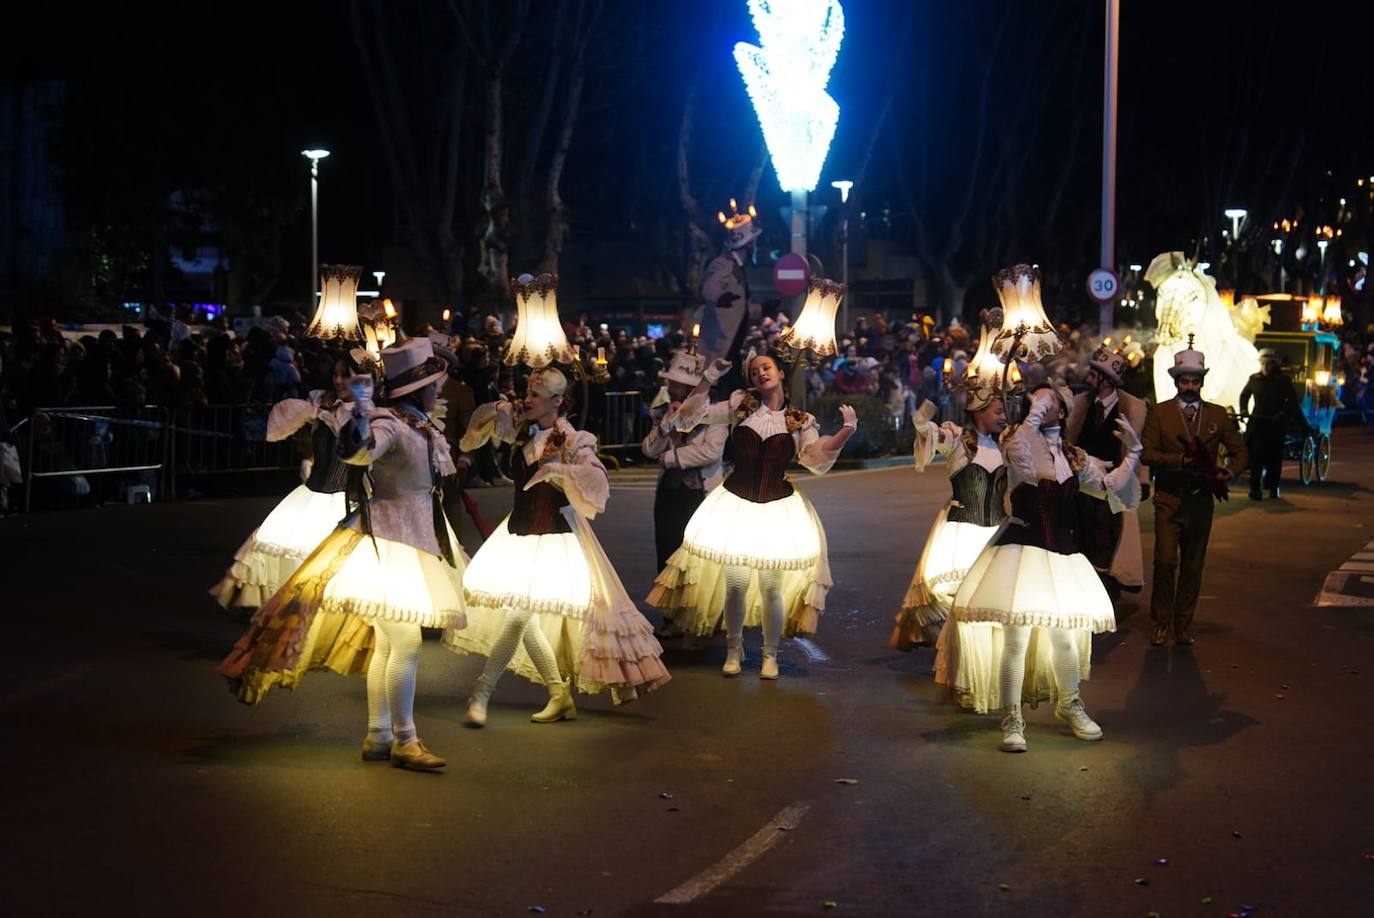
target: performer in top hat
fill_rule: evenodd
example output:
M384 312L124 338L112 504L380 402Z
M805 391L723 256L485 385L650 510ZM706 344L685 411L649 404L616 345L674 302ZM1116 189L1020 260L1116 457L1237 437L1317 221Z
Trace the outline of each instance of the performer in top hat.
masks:
M1163 646L1172 634L1178 644L1191 645L1194 641L1191 631L1213 517L1213 499L1227 499L1227 482L1250 462L1247 449L1223 406L1201 400L1201 391L1207 370L1203 353L1194 349L1191 336L1187 348L1178 352L1168 372L1173 379L1178 396L1155 405L1148 414L1143 436L1143 460L1154 475L1155 535L1151 614L1155 626L1150 643ZM1218 467L1218 452L1224 445L1230 458L1229 468Z
M636 698L638 688L653 689L670 680L651 626L633 603L587 522L605 510L610 486L593 434L574 428L565 417L568 380L561 371L549 366L529 374L526 397L516 406L507 401L487 403L477 408L460 445L468 452L490 442L511 442L515 492L513 509L474 556L465 577L469 627L445 632L442 642L450 651L486 655L487 662L471 693L464 724L478 729L487 723L489 699L506 668L546 687L550 701L529 719L537 724L576 719L573 688L589 694L608 689L618 704Z
M447 366L426 338L417 338L382 350L384 408L373 406L372 377L353 377L352 416L339 432L338 454L354 469L349 482L349 501L356 510L334 530L254 616L252 625L218 668L242 700L257 703L275 682L292 687L307 667L357 673L367 656L368 730L361 749L364 761L390 761L395 767L431 771L446 764L418 738L413 712L422 627L457 629L465 625L462 578L467 559L443 513L438 483L455 468L440 426L430 415ZM354 625L359 618L370 624L374 635L357 635ZM362 472L371 470L371 496L363 491Z
M1279 499L1286 430L1289 422L1299 409L1291 377L1281 369L1280 354L1271 347L1260 350L1261 372L1250 377L1240 395L1239 410L1242 415L1249 415L1245 436L1251 462L1249 495L1251 500L1262 500L1262 487L1267 487L1272 499Z
M657 462L662 470L655 493L654 512L657 570L663 570L670 556L681 546L687 524L708 493L723 480L722 459L728 428L722 425L700 425L689 431L677 431L675 426L682 404L701 381L705 364L703 356L684 350L673 354L669 366L659 374L665 388L659 399L667 400L655 408L651 428L642 443L643 454ZM678 636L680 630L665 627L659 636Z
M707 264L702 283L703 305L700 318L700 349L706 366L719 359L730 361L733 367L721 381L722 391L731 392L747 386L741 370L743 347L751 322L760 318L761 306L752 300L744 266L753 254L762 231L752 204L741 213L733 200L729 217L723 211L718 216L726 231L723 251Z
M830 470L858 423L851 406L840 406L843 425L834 435L822 436L815 417L787 405L781 364L771 354L760 354L746 361L751 390L735 390L726 402L709 403L705 394L711 383L731 367L721 359L707 369L704 379L679 412L678 428L688 432L700 424L730 424L736 464L721 488L712 491L689 521L681 547L668 560L647 600L689 634L712 635L724 618L727 634L727 657L722 671L727 677L739 675L744 658L742 633L744 625L763 625L763 659L760 678L778 679L778 652L781 636L814 633L831 582L824 531L812 505L784 474L794 459L816 475Z
M1110 465L1115 465L1125 460L1125 444L1117 435L1117 418L1125 418L1139 441L1147 414L1147 403L1123 389L1122 373L1127 365L1124 349L1111 350L1104 341L1092 354L1085 379L1091 391L1075 395L1065 427L1065 441ZM1115 513L1106 502L1081 493L1076 499L1080 548L1092 563L1113 598L1123 590L1137 592L1143 588L1143 560L1137 512L1131 508ZM1148 471L1142 466L1136 470L1142 487L1142 499L1148 496Z

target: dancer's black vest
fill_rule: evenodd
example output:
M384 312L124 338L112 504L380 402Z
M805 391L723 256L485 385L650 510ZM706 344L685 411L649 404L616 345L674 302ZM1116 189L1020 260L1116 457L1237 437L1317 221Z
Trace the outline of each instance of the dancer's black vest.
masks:
M336 493L344 491L349 467L337 454L337 437L331 428L322 421L316 421L313 426L311 438L313 461L310 473L305 483L309 490L320 493Z
M975 462L971 462L950 479L954 503L950 508L947 517L948 521L965 523L988 527L999 525L1005 517L1004 498L1007 486L1007 470L1004 464L991 472Z
M515 489L514 503L508 522L508 531L515 535L541 535L572 532L571 527L561 510L569 504L565 492L545 480L526 491L525 486L538 470L539 463L527 464L523 448L517 445L513 450L511 465Z
M790 497L794 486L784 478L786 469L794 457L795 447L792 434L784 432L763 438L751 428L739 423L733 430L731 440L734 450L734 469L723 485L728 491L745 500L756 503L765 503Z
M1019 544L1038 547L1060 554L1074 554L1079 552L1078 526L1075 499L1079 487L1077 477L1071 477L1062 482L1044 479L1037 484L1021 483L1011 491L1011 513L1013 518L995 542L999 545Z

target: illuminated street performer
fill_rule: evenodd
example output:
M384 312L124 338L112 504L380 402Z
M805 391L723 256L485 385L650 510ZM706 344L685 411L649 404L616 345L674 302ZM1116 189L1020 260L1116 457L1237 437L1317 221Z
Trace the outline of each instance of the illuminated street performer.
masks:
M347 357L337 356L333 366L333 391L313 390L308 399L285 399L274 404L267 421L266 439L272 443L288 438L307 425L311 426L311 455L304 481L276 506L236 552L231 566L210 592L224 608L257 608L277 590L346 515L344 491L346 466L336 454L337 432L349 415L347 404L351 399L347 383L354 370Z
M1239 410L1242 415L1248 415L1245 438L1250 460L1249 499L1257 501L1262 499L1262 488L1267 488L1272 499L1279 499L1281 491L1281 477L1287 426L1300 409L1291 377L1282 371L1279 353L1270 347L1260 350L1261 372L1250 377L1240 395Z
M793 459L815 474L828 472L857 426L856 412L848 405L839 407L844 425L833 435L823 437L814 416L786 404L783 372L777 358L763 353L745 361L751 389L734 391L726 402L709 403L707 389L730 369L729 361L716 360L679 412L676 427L689 432L699 424L730 424L736 466L723 485L710 493L689 521L681 547L669 558L647 600L690 635L710 635L718 629L723 617L727 633L726 677L740 674L744 658L742 627L763 625L762 679L775 680L779 677L778 654L780 637L815 633L831 582L824 531L811 503L784 475Z
M752 204L740 213L735 200L730 199L730 215L720 212L718 217L726 231L723 251L707 264L702 282L703 305L700 313L701 339L700 349L707 365L718 358L730 361L734 367L721 381L722 390L728 392L744 388L745 382L740 368L743 347L751 322L760 319L761 306L752 301L744 265L752 258L762 231Z
M1122 374L1128 363L1124 345L1112 350L1107 339L1090 356L1086 380L1090 390L1074 397L1064 431L1065 441L1111 466L1125 461L1126 445L1118 435L1117 419L1125 418L1138 441L1142 435L1148 407L1143 400L1122 389ZM1077 499L1079 546L1098 573L1113 600L1123 591L1138 593L1143 587L1143 558L1137 512L1133 509L1114 510L1104 501L1080 492ZM1148 471L1140 465L1136 471L1142 487L1142 500L1148 497Z
M659 398L667 401L655 408L650 429L642 443L643 453L662 468L657 483L654 506L655 542L657 557L656 570L663 570L670 556L681 546L687 524L706 496L723 479L722 456L729 429L723 425L700 425L689 431L677 431L674 426L683 403L703 378L704 358L686 349L673 354L669 366L659 374L665 389ZM680 636L682 632L670 622L659 633L661 637Z
M1023 752L1026 748L1022 701L1056 700L1055 714L1081 740L1099 740L1103 731L1085 712L1079 689L1089 672L1092 633L1115 630L1112 605L1097 575L1077 544L1075 496L1082 491L1110 501L1114 508L1136 504L1139 492L1136 470L1141 446L1124 417L1116 422L1127 447L1127 460L1109 472L1106 464L1073 447L1062 447L1060 425L1071 397L1069 390L1044 387L1031 392L1026 417L1003 434L1002 442L1009 473L1011 515L969 571L952 601L951 622L959 629L958 660L946 664L955 698L978 711L1002 711L1002 751Z
M1006 516L1007 471L997 439L1006 426L1000 375L986 364L965 382L967 426L961 427L951 422L932 423L939 408L927 399L912 416L915 428L914 454L916 470L923 471L937 455L944 457L953 496L933 522L912 581L899 610L890 645L904 651L920 645L934 645L948 616L951 600L967 572ZM989 310L996 318L985 318L979 354L984 354L994 328L988 327L989 320L1001 327L1001 310ZM972 369L980 369L976 360Z
M384 407L373 406L371 377L355 377L350 383L354 397L352 417L340 430L338 452L352 468L349 478L350 515L255 614L252 625L219 668L243 701L257 703L275 682L292 687L308 668L326 668L345 674L360 672L367 656L368 731L362 745L362 759L417 770L434 770L446 764L418 738L413 712L422 627L457 629L465 624L462 576L467 560L445 517L438 492L440 479L453 472L453 462L440 426L430 417L447 366L424 337L382 350ZM363 493L363 472L371 470L371 496Z
M1152 645L1163 646L1171 636L1182 646L1194 643L1191 628L1199 594L1214 511L1213 499L1228 500L1227 482L1249 464L1248 451L1223 406L1201 400L1201 391L1207 370L1203 353L1194 349L1191 337L1187 348L1176 353L1170 371L1178 396L1155 405L1148 414L1143 437L1143 460L1154 475L1155 532L1154 561L1150 610L1155 626L1151 639ZM1229 455L1229 467L1218 466L1219 449L1224 445Z
M616 704L632 700L640 687L651 691L670 680L651 626L630 598L587 521L605 510L610 491L606 470L598 458L596 436L576 428L565 418L567 379L557 368L545 367L530 373L522 402L494 401L477 407L460 447L467 453L489 442L511 442L515 488L513 509L474 556L465 576L469 626L444 633L443 644L453 652L486 655L486 665L470 693L465 724L479 728L487 723L489 701L501 675L508 668L548 689L549 703L529 719L537 724L576 719L573 688L589 694L609 689Z

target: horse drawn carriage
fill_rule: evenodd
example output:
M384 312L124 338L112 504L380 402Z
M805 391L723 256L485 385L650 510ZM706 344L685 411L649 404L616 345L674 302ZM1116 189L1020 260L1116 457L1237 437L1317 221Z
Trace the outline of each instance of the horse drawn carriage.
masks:
M1300 480L1303 485L1326 480L1331 464L1331 429L1336 412L1340 405L1337 397L1338 381L1335 366L1340 341L1335 334L1319 331L1266 331L1256 336L1255 346L1275 350L1280 357L1281 367L1292 379L1299 411L1291 418L1285 437L1285 458L1297 462Z

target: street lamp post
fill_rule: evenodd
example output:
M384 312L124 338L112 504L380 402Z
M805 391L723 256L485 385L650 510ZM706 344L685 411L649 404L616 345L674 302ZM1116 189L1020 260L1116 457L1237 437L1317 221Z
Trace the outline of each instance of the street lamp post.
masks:
M1117 113L1118 63L1120 0L1105 0L1106 7L1104 45L1104 97L1102 193L1102 218L1100 268L1114 269ZM1099 304L1099 327L1102 335L1113 325L1114 299Z
M848 287L848 262L849 248L847 199L854 184L853 180L836 180L831 183L833 187L840 191L842 204L840 247L841 245L840 262L841 283ZM848 321L849 314L848 309L849 296L846 291L846 295L841 302L841 328L846 330L850 327Z
M318 233L318 165L320 160L330 155L329 149L313 148L300 151L310 161L311 179L311 275L310 284L308 288L311 308L316 307L315 294L319 280Z
M1246 217L1249 212L1243 208L1229 208L1224 211L1224 215L1232 220L1232 230L1231 237L1233 245L1237 243L1239 234L1239 227Z

